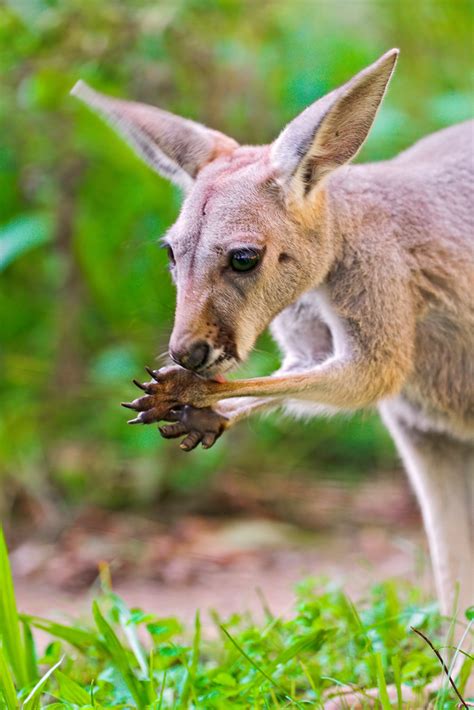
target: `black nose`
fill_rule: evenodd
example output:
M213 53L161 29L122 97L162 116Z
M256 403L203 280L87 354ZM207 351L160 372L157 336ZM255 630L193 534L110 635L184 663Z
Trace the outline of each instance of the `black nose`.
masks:
M172 359L183 367L190 370L197 370L205 365L209 355L210 349L208 344L204 341L197 341L190 346L187 350L171 351L171 355Z

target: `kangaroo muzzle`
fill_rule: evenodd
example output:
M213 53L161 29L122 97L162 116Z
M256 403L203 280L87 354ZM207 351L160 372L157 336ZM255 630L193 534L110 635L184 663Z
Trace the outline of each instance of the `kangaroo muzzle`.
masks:
M211 349L208 343L203 340L198 340L187 345L183 345L177 348L170 348L170 356L174 362L189 370L198 371L206 366Z

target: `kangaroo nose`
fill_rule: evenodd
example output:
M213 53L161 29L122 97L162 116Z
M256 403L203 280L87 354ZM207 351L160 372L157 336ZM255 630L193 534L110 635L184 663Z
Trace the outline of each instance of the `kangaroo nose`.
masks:
M205 364L208 358L210 350L209 345L204 341L197 341L190 346L187 350L182 350L178 351L172 350L170 353L172 359L183 367L190 370L197 370Z

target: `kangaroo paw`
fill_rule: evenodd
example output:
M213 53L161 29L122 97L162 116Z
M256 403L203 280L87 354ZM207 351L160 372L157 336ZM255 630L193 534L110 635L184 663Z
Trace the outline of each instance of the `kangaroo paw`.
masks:
M227 427L229 420L209 407L203 408L198 408L188 405L183 406L183 407L172 409L170 413L173 423L161 426L159 429L162 436L168 439L185 436L179 447L186 451L190 451L201 443L203 448L207 449L212 447Z
M169 420L168 413L175 407L180 407L190 403L199 404L202 398L215 384L204 379L195 374L180 367L171 366L157 370L146 369L153 379L148 382L142 383L137 380L132 381L144 394L131 402L125 402L121 405L136 412L137 416L129 421L130 424L147 424L164 420ZM210 422L210 431L215 431Z

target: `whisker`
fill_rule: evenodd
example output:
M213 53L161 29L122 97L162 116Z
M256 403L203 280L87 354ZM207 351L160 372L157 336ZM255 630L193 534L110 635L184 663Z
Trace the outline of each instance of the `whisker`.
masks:
M251 352L254 352L260 354L270 355L270 353L268 351L261 348L253 347Z
M156 355L154 358L154 366L158 369L170 365L174 363L173 359L170 356L168 352L167 352Z

